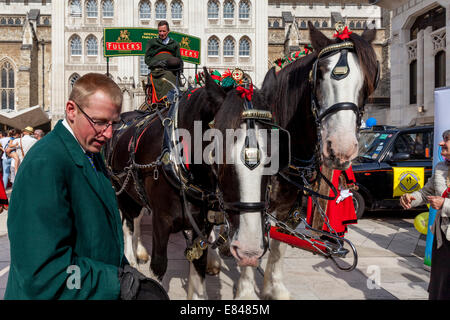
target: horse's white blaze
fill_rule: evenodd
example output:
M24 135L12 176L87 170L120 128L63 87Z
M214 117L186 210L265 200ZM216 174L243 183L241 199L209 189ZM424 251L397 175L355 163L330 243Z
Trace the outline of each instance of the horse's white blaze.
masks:
M232 254L239 259L238 262L242 265L249 265L256 266L263 251L262 224L260 210L253 212L246 212L240 215L239 230L237 230L232 240L231 247ZM264 172L264 168L263 164L265 155L261 151L260 165L256 168L251 170L242 163L241 155L245 142L245 134L238 136L237 142L233 146L233 156L235 167L239 181L239 185L240 201L244 203L262 202L261 191L261 183ZM259 144L260 150L268 150L265 146L268 142L263 140L256 124L256 136ZM243 133L246 129L246 124L242 124Z
M350 110L344 110L335 113L325 118L322 122L323 153L326 158L334 154L341 163L352 160L356 156L357 150L356 123L356 116L354 112ZM347 77L339 81L331 78L331 73L339 58L340 53L330 57L328 61L328 70L324 75L324 80L320 82L322 96L319 102L322 107L322 112L333 105L340 102L352 102L357 105L360 91L364 82L363 74L359 66L357 56L353 53L348 53L348 59L349 73Z

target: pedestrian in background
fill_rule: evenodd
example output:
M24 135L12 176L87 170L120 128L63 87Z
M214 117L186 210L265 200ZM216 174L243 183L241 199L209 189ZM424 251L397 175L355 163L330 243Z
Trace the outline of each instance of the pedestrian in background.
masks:
M2 157L2 170L3 178L2 176L3 184L4 188L7 189L10 175L11 173L11 164L12 158L7 155L6 150L9 145L10 141L14 140L15 139L11 136L13 135L13 130L9 130L7 136L0 139L1 148L3 152Z
M34 138L37 140L39 140L45 136L45 135L44 131L40 129L36 129L35 131L34 129Z
M7 225L10 242L11 265L4 299L131 299L168 297L160 285L129 266L124 254L122 226L115 193L108 176L100 151L113 134L112 125L119 121L122 103L122 92L115 82L105 75L88 73L77 80L66 103L64 120L60 120L46 138L33 146L21 165L11 197Z
M449 197L450 193L450 130L443 132L443 139L439 144L442 149L441 154L444 160L438 163L434 169L434 174L427 182L422 189L410 194L404 194L400 199L400 204L406 209L429 203L431 207L437 210L436 218L431 228L434 236L432 250L432 255L430 281L428 291L430 300L450 300L450 201Z

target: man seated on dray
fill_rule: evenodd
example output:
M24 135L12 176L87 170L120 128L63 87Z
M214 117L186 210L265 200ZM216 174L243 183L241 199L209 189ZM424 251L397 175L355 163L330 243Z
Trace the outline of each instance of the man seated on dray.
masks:
M147 43L145 58L145 63L148 65L151 72L150 79L150 84L153 88L152 92L151 103L157 103L162 102L165 97L172 102L174 98L175 90L171 84L163 80L163 77L177 86L177 74L183 72L183 62L181 57L179 44L174 40L168 36L170 29L167 21L160 21L158 24L158 33L159 37L150 39Z

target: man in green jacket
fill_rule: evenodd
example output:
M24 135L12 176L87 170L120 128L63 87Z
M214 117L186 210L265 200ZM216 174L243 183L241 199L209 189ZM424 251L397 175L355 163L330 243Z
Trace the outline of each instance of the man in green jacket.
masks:
M158 36L147 41L145 60L151 71L151 80L155 89L155 94L153 98L153 102L159 102L166 96L172 102L175 91L172 85L162 80L162 78L165 78L176 85L176 75L177 71L182 72L183 68L183 62L181 56L179 44L174 40L168 36L170 31L168 21L160 21L158 24Z
M10 243L11 263L5 299L134 299L150 280L129 266L124 255L122 225L115 194L107 174L100 150L113 134L112 127L120 118L122 95L120 88L106 75L91 73L83 76L75 83L65 108L66 118L58 122L52 131L31 148L19 170L10 201L7 224Z

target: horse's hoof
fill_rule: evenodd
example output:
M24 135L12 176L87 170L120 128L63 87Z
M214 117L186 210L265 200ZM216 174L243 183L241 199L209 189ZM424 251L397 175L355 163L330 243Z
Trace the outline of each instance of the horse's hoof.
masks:
M284 286L277 288L272 288L272 290L268 291L264 291L262 295L262 299L265 300L291 300L291 297L289 291Z

